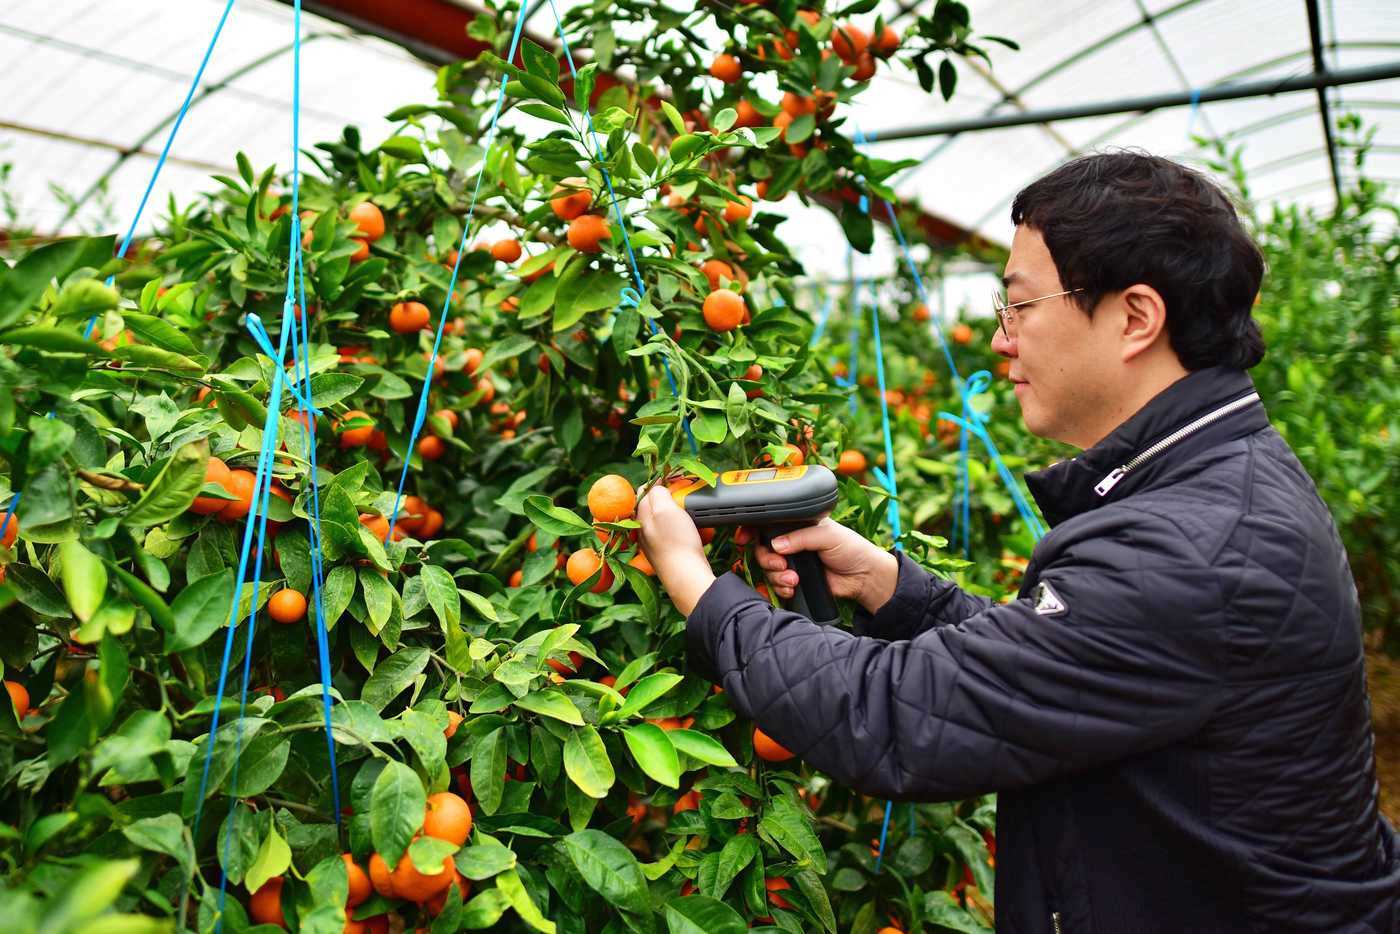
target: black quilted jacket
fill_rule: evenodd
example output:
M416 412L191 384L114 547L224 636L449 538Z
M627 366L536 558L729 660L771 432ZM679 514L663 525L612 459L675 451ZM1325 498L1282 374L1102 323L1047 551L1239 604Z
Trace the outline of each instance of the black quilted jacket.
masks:
M1134 934L1138 932L1400 932L1400 835L1380 816L1357 596L1338 534L1310 479L1269 421L1246 372L1219 368L1197 371L1168 388L1096 447L1026 479L1052 528L1034 550L1018 600L1002 605L969 594L902 558L895 596L854 635L771 607L731 573L709 588L687 623L690 668L721 683L738 709L808 762L862 792L893 799L949 800L998 791L997 930L1054 934ZM1212 413L1216 414L1110 482L1115 469Z

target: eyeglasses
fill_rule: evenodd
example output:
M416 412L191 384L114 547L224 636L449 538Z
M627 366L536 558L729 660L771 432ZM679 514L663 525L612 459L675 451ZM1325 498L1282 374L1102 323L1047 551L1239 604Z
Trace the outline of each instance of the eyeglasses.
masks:
M1011 330L1016 321L1016 314L1011 310L1019 307L1050 299L1073 294L1084 291L1081 287L1042 296L1032 299L1010 304L1007 303L1000 290L993 290L992 295L993 308L999 319L1001 329L1004 336L1007 340L1011 339Z

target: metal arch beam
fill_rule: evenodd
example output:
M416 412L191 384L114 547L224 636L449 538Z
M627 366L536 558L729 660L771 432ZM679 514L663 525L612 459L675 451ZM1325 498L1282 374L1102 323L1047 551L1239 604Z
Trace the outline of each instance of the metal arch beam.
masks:
M1334 186L1334 191L1339 204L1342 197L1342 188L1327 90L1325 86L1317 86L1316 93L1320 117L1329 160L1329 165ZM1320 16L1317 0L1305 0L1309 28L1310 44L1314 73L1321 74L1327 71L1327 67L1323 57Z
M97 177L84 193L74 201L55 228L61 230L131 156L140 150L178 117L181 110L177 108L140 137L128 148L122 151L112 165ZM295 43L287 43L239 67L218 81L208 85L190 100L190 110L238 78L291 51ZM302 46L317 39L336 35L328 32L311 32L301 38Z
M1203 103L1247 98L1400 78L1400 61L1299 76L1214 85L1195 91L1170 92L1013 114L957 120L866 134L871 143L931 136L951 135L965 132L1128 113L1145 113L1160 109L1188 105L1196 101Z
M126 157L137 156L153 159L158 158L159 152L138 147L128 147L110 141L2 120L0 120L0 128L68 143L116 152ZM237 170L215 163L171 155L167 157L167 163L211 172L228 173Z

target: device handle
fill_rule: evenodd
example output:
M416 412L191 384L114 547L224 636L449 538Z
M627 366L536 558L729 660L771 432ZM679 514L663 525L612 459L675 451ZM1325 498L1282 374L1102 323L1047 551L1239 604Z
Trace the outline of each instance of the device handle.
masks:
M840 619L839 609L827 581L824 567L816 552L804 551L786 555L790 568L799 574L799 583L791 603L794 611L820 625L835 625ZM764 544L770 546L773 538L805 526L797 525L780 525L762 529Z

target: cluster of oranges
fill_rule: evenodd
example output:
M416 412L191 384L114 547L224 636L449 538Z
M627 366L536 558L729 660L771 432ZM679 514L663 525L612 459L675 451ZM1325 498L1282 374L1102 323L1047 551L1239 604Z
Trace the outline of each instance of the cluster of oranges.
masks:
M221 458L210 456L206 466L205 482L216 484L235 499L225 499L213 496L197 496L187 511L200 515L216 515L220 520L230 522L245 518L252 509L256 475L251 471L243 469L230 469ZM291 494L274 481L271 486L271 494L290 504L292 500ZM275 535L281 523L269 518L267 522L268 531Z
M470 882L459 873L451 856L445 857L440 872L426 873L416 869L406 850L392 869L377 852L370 857L367 873L349 852L342 854L348 876L348 892L345 907L345 934L385 934L389 929L389 918L386 914L358 921L353 919L354 909L368 900L374 891L388 899L408 901L423 906L432 915L439 915L454 884L465 902L470 892ZM452 792L440 792L427 798L421 835L446 841L458 847L465 845L474 823L471 808L466 800ZM285 879L276 875L251 894L248 906L249 918L256 923L287 927L281 899Z

